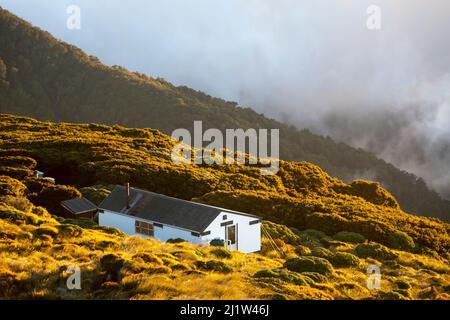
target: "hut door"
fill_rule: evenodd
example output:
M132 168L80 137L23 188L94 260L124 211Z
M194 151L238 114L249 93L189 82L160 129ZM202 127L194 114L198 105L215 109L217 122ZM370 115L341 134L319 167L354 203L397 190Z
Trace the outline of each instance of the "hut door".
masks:
M234 225L230 225L226 227L226 244L228 249L233 250L237 250L238 246L237 226L236 224Z

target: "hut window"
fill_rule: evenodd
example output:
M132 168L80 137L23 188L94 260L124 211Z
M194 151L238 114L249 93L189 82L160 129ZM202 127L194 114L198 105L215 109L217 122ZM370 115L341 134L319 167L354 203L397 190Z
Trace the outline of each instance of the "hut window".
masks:
M153 224L141 221L135 221L135 232L141 234L152 236L154 235L154 228Z

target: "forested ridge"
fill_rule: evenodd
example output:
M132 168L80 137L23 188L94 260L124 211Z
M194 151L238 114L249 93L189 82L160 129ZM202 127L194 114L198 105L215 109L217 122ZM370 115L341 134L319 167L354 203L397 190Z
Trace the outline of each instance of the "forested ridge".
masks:
M282 159L290 161L307 161L318 165L333 176L348 181L369 175L379 182L397 198L402 208L407 212L449 220L450 203L428 188L422 179L400 170L369 153L312 133L307 130L300 130L265 117L249 108L240 107L235 103L222 100L184 86L177 87L164 80L129 71L118 66L109 67L75 47L56 39L48 33L33 26L5 10L0 9L0 112L28 116L43 120L89 123L118 124L130 127L155 128L169 135L176 128L191 128L194 120L202 120L205 128L280 128L280 153Z

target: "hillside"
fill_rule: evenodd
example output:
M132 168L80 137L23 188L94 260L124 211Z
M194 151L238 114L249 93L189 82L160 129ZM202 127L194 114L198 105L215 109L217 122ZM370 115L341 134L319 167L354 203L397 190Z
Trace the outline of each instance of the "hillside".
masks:
M142 74L131 72L118 66L110 67L103 65L97 58L89 56L79 49L56 39L50 35L0 8L0 112L34 117L43 120L89 123L118 124L131 127L152 127L169 135L175 128L191 128L194 120L202 120L205 128L280 128L280 158L290 161L307 161L318 165L335 177L348 181L369 176L378 181L396 197L404 210L412 213L450 220L450 204L428 188L422 179L400 170L369 153L312 133L307 130L299 130L267 118L248 108L242 108L235 103L222 100L183 86L177 87L162 79L155 79Z
M274 176L261 176L257 167L235 165L213 167L174 165L168 156L174 142L159 131L150 129L132 129L119 126L41 122L28 118L0 114L0 286L9 289L0 291L0 298L127 299L444 299L450 298L449 238L450 226L435 219L412 216L401 211L396 200L376 183L359 180L349 184L330 177L318 167L305 162L300 163L282 162L280 172ZM200 247L185 243L172 244L126 236L117 230L98 226L86 220L65 219L59 201L83 194L97 204L110 190L109 185L131 180L132 185L157 192L262 215L266 220L263 225L275 241L279 251L264 237L261 253L247 255L212 247ZM64 283L69 275L67 268L74 265L81 267L83 278L82 290L67 290ZM367 290L367 266L380 265L382 272L382 289ZM57 184L31 177L35 168L45 171L47 175L55 177Z

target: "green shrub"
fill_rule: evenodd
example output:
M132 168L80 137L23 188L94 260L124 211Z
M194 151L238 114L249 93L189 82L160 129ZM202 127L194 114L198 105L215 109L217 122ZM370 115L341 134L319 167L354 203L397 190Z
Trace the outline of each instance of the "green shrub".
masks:
M24 195L26 188L24 184L17 180L8 176L4 176L0 175L0 196L10 196L19 197Z
M96 186L86 187L82 188L79 190L85 198L89 200L96 205L99 205L110 193L113 187L109 186L97 185Z
M393 269L398 269L400 268L400 264L397 261L393 260L388 260L384 261L382 265L384 266L382 267L387 267Z
M399 205L396 199L386 190L382 188L378 182L369 181L365 180L356 180L351 183L352 190L352 194L361 197L369 202L373 203L373 204L385 206L395 208L399 208Z
M309 214L305 217L305 223L307 228L320 230L325 234L334 234L342 230L342 227L347 225L349 221L344 217L339 214L335 213L327 213L316 212Z
M187 241L181 238L179 238L171 239L173 238L169 239L165 242L169 243L173 243L173 244L186 242Z
M398 255L390 250L386 247L380 244L372 242L368 243L363 243L358 245L355 249L356 252L359 257L364 258L373 258L379 260L393 260L398 258Z
M0 177L1 175L6 176L8 176L15 179L22 180L33 175L33 170L27 169L29 168L10 167L4 166L0 166Z
M278 293L272 295L268 298L271 300L288 300L286 296L282 294Z
M415 248L415 244L413 240L409 235L404 232L398 231L395 232L390 234L389 233L388 240L390 247L397 249L410 251Z
M33 169L37 166L37 161L32 158L24 156L0 156L0 167L18 167L22 168Z
M61 234L66 237L76 237L80 236L83 232L83 229L80 227L76 225L66 224L62 224L57 226L58 229Z
M360 259L354 255L346 252L336 252L332 257L332 261L333 266L338 267L355 267L359 266L360 262Z
M308 237L312 239L316 239L319 240L327 236L326 235L324 232L313 229L307 229L302 231L301 230L301 235L307 236Z
M29 192L33 194L38 194L46 187L51 187L55 184L51 181L46 179L31 177L27 178L23 182L26 186Z
M334 273L333 267L329 261L325 259L317 257L300 257L294 258L288 260L284 263L284 267L291 271L300 273L305 272L316 272L325 275L330 275Z
M311 250L307 247L302 245L297 245L296 247L295 245L294 251L296 254L302 256L302 255L306 255L311 254Z
M333 252L323 247L316 247L311 250L311 255L314 256L323 258L329 260L331 260L331 258L333 254Z
M65 212L61 206L60 202L71 199L81 197L81 193L75 188L70 186L58 185L45 186L40 193L35 197L29 199L36 205L42 206L46 208L49 212L55 215L61 215Z
M274 279L278 279L290 283L302 286L310 285L313 281L310 278L298 273L287 270L279 269L264 269L266 270L261 270L254 274L254 277L259 279L263 278Z
M98 226L93 220L86 218L81 218L77 219L65 219L60 223L65 224L77 225L83 228L89 229Z
M339 232L333 236L334 239L339 241L353 243L363 243L366 239L364 236L358 233L345 231L340 231L342 232Z
M301 243L301 240L299 236L296 231L284 225L278 224L272 222L266 221L263 222L263 227L273 239L279 239L284 241L285 243L293 245L297 245Z
M356 267L360 264L359 258L350 253L342 252L334 252L325 248L317 247L312 250L311 255L323 258L328 260L334 267Z

